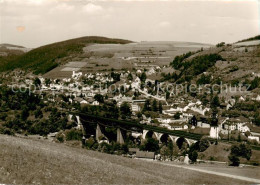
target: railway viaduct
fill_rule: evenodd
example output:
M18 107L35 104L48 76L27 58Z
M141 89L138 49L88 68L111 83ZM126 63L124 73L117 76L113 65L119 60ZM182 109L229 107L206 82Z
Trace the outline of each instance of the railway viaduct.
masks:
M181 142L186 142L189 146L194 143L195 143L201 139L203 135L199 134L191 133L185 131L175 130L169 130L165 128L148 125L141 124L137 122L133 122L100 117L87 114L80 113L76 114L76 115L79 126L82 128L83 133L83 137L86 138L90 136L95 136L95 138L98 142L102 140L112 141L113 140L120 144L124 144L126 137L130 135L135 138L139 138L142 142L151 137L159 141L159 143L163 143L169 141L176 143L182 140ZM114 134L109 133L108 130L114 130Z

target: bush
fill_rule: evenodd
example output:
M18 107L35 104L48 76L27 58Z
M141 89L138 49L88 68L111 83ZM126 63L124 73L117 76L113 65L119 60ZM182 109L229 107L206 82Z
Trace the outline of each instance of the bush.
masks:
M194 163L197 161L198 155L197 151L195 150L191 152L190 151L188 155L190 160Z
M180 119L181 114L178 112L173 116L174 118L175 119Z
M239 158L235 155L231 155L233 154L229 155L228 157L231 162L231 164L229 165L234 166L239 166L240 162Z
M56 135L56 139L61 143L65 142L64 141L64 134L61 132L60 132Z
M143 146L142 144L140 147L140 150L146 151L157 152L159 149L159 142L156 140L152 138L148 138L145 142Z
M200 152L204 152L210 145L210 141L206 138L202 138L199 143L199 148Z
M251 87L250 85L249 90L252 90L259 87L260 85L260 78L259 77L255 77L255 78L251 83Z
M225 46L225 42L220 42L222 43L219 43L215 46L217 47L221 47Z
M88 148L92 148L96 142L94 138L92 137L90 137L90 138L86 140L85 144Z
M74 129L69 130L65 131L65 134L66 140L70 141L71 140L81 140L82 138L82 131L80 130Z
M251 149L248 145L241 143L243 144L237 145L232 145L231 148L231 152L229 156L230 157L228 157L231 162L231 164L229 165L235 166L239 166L240 162L239 157L242 157L248 159L246 160L250 160L252 153Z
M8 128L2 127L0 124L0 134L11 135L15 135L13 130Z
M197 84L200 85L206 84L210 84L211 80L210 81L211 77L210 75L205 76L207 75L202 74L200 78L197 80Z
M230 72L234 72L240 69L239 68L239 67L235 65L234 67L233 65L229 71Z

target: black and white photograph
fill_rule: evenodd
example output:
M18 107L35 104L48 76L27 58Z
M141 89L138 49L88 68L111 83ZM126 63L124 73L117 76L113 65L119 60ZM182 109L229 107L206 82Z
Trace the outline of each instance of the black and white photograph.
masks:
M249 185L260 184L260 0L0 0L0 185L68 185L123 184L218 185Z

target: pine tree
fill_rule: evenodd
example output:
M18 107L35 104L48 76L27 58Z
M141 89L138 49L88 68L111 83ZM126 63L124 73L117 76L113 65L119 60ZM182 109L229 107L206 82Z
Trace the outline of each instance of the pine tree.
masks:
M157 102L154 98L152 106L152 111L157 112L158 108L157 107Z
M162 109L162 104L163 103L159 102L159 106L158 110L159 108L159 113L162 113L163 107Z
M145 102L143 110L143 112L148 111L150 111L151 110L150 105L150 100L147 99Z

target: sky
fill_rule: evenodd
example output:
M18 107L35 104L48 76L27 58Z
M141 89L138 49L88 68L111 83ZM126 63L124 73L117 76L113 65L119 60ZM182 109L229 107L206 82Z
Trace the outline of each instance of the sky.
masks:
M232 43L242 39L248 38L259 34L260 26L260 6L258 0L133 0L34 0L0 0L0 43L7 43L21 45L29 48L33 48L56 42L84 36L102 36L114 38L128 39L134 41L183 41L215 44L223 41L227 43Z

